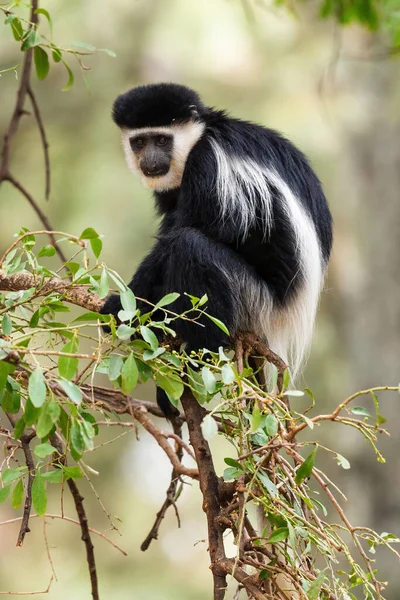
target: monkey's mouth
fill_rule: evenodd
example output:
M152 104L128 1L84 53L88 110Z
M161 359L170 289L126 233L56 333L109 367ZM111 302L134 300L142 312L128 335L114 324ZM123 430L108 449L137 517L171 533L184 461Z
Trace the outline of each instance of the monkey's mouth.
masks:
M166 168L152 169L143 168L142 171L145 176L146 177L153 178L165 176L168 172L169 171L169 167Z

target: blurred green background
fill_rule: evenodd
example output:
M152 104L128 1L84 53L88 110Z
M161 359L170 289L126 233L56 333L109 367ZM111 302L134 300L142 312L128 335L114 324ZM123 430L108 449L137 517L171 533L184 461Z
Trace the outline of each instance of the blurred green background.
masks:
M55 228L77 234L90 225L104 235L104 260L128 279L152 243L156 227L152 197L126 169L117 131L109 116L115 96L137 84L159 81L176 81L196 88L206 103L282 131L309 156L327 192L335 222L335 243L308 368L300 385L314 389L319 412L329 411L354 390L380 384L397 385L400 373L400 62L381 57L378 40L357 26L338 31L331 22L319 22L314 2L303 3L294 15L268 2L162 0L54 1L41 4L51 12L55 25L55 39L62 47L79 40L116 51L116 59L101 53L84 59L88 88L75 64L76 85L68 92L60 92L68 77L62 65L53 66L48 79L34 84L49 137L52 168L51 201L45 205L43 159L34 118L24 117L13 151L12 170L39 201ZM91 457L90 465L102 474L92 479L101 498L123 535L110 530L107 534L128 552L128 558L95 536L101 598L145 600L198 600L211 597L206 539L206 525L196 484L186 486L179 502L182 525L178 530L172 509L167 515L158 540L143 554L139 549L163 500L171 468L156 444L140 431L140 444L129 431L113 444L100 447ZM400 534L400 476L399 395L384 396L382 406L392 438L380 440L387 462L381 466L364 440L334 424L314 429L313 437L343 453L351 461L351 470L345 472L332 460L323 466L348 495L347 514L353 522ZM18 524L0 527L0 591L45 590L51 573L44 541L42 520L36 519L22 549L14 548ZM84 550L78 526L51 520L45 529L58 579L45 599L86 599L90 595ZM0 190L0 252L7 248L19 227L42 228L28 204L6 183ZM377 556L382 579L391 581L385 598L396 600L400 597L400 571L394 558L382 549ZM11 72L0 78L0 130L4 132L14 103L17 83ZM105 531L112 527L86 481L82 484L92 527ZM0 70L21 61L18 48L8 28L2 27ZM224 449L218 441L214 443L219 473L223 470ZM1 506L0 521L15 517L11 508ZM60 514L59 498L53 497L48 511ZM114 428L103 436L103 442L121 433ZM153 390L145 389L141 397L153 398ZM75 516L66 499L66 515Z

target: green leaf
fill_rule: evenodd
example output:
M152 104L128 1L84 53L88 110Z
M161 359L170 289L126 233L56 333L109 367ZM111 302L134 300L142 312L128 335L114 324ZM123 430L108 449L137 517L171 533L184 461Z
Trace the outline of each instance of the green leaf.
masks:
M16 366L1 360L0 363L0 394L1 394L7 382L8 375L9 375L15 370Z
M52 31L53 27L51 18L49 13L46 9L40 8L39 8L34 11L36 15L37 14L41 14L45 16L48 21L49 25L50 33L52 36Z
M235 374L231 366L227 363L225 363L222 368L221 371L221 377L224 384L228 385L232 384L235 380Z
M15 486L13 492L11 502L12 506L14 509L18 509L21 505L23 500L24 492L24 488L22 479L20 479Z
M109 291L109 282L107 273L105 268L103 267L101 274L98 294L100 299L103 299L108 295Z
M110 358L108 365L108 374L110 381L114 381L117 380L121 373L121 370L124 363L120 355L113 354Z
M55 447L48 443L43 443L38 445L37 445L34 450L34 454L40 458L44 458L57 451Z
M38 308L33 314L30 320L29 325L30 328L36 328L39 322L40 315L40 311Z
M317 450L316 446L312 452L311 452L298 469L296 473L295 481L297 485L301 484L305 479L310 477L314 466L315 458Z
M16 16L17 15L9 15L9 16L6 21L6 22L10 23L13 36L16 41L20 41L24 35L24 31L22 25L20 21Z
M52 483L61 483L63 479L63 471L60 469L56 469L44 473L42 474L42 478L46 481Z
M261 481L271 496L277 496L279 495L278 490L275 485L270 479L265 472L259 470L257 474L257 478Z
M379 403L377 395L372 391L371 390L371 395L373 399L376 413L376 425L379 426L387 422L387 419L380 414L379 407Z
M20 477L21 475L20 471L16 469L12 469L8 468L9 469L5 469L2 473L1 476L3 483L8 483L14 481Z
M205 388L203 380L200 373L198 371L194 371L189 365L187 368L190 379L190 384L192 388L193 393L196 399L201 405L205 403L208 398L208 394Z
M11 487L12 486L8 485L0 489L0 504L5 502L10 492Z
M254 401L251 423L251 431L252 433L256 432L260 425L261 421L261 414L257 401Z
M343 456L341 454L337 453L336 456L338 464L339 465L344 469L347 470L351 468L350 462Z
M51 257L55 255L56 254L56 250L53 245L48 244L48 245L43 246L39 251L37 255L39 257Z
M225 457L227 458L224 458L224 462L229 466L239 470L243 470L243 468L241 464L236 460L229 457Z
M33 506L38 515L43 516L45 515L47 504L47 497L45 484L40 472L39 470L35 476L33 481L32 488L32 500Z
M153 352L154 351L145 350L143 354L143 359L146 361L152 360L156 358L165 353L166 349L163 347L159 347L158 349Z
M36 430L37 437L41 439L46 437L50 432L57 421L60 415L61 410L59 404L50 398L43 406L40 411L39 417L37 421Z
M140 329L141 334L143 338L150 346L153 351L155 351L158 347L158 340L153 331L146 326L141 326Z
M218 319L212 316L207 313L204 313L214 324L222 330L225 334L229 336L229 331L224 323Z
M101 239L99 238L94 238L89 240L93 253L97 259L100 255L102 250L103 244Z
M62 89L62 91L66 91L70 89L73 86L74 82L74 76L72 71L68 65L65 61L61 59L67 71L68 75L68 79L67 83ZM54 57L54 50L53 52L53 59Z
M131 353L125 361L122 367L121 372L121 388L124 394L128 394L136 387L138 379L138 369L133 353Z
M251 439L253 444L257 446L263 446L269 442L269 439L266 434L263 430L259 430L252 435L251 434Z
M288 527L280 527L272 532L267 542L268 543L275 543L283 541L288 538L289 534L289 530Z
M225 469L223 473L223 477L224 481L231 481L235 479L240 476L243 472L244 471L239 471L238 469L231 467Z
M85 442L80 424L80 423L74 420L71 427L70 434L70 440L72 447L78 455L82 455L86 448Z
M301 417L305 422L310 429L313 429L314 427L314 422L309 418L306 415L302 414Z
M123 309L125 312L130 314L132 319L136 312L136 299L134 294L131 289L128 289L120 293L120 298Z
M202 378L207 391L210 395L214 394L216 389L217 383L216 379L214 375L208 367L203 367L201 371Z
M29 398L28 399L25 406L25 411L24 415L25 421L27 426L30 426L36 423L39 415L40 413L40 409L34 407L34 406Z
M62 58L62 53L60 49L54 46L52 46L52 57L55 63L57 63L61 62Z
M288 368L286 368L283 375L283 389L286 389L288 386L290 382L290 373Z
M207 441L211 440L218 432L218 425L217 423L211 414L207 414L204 418L201 424L201 428L204 439Z
M117 56L115 52L107 48L102 48L98 50L105 52L108 56L115 58Z
M180 297L180 293L171 293L166 295L158 301L156 305L154 310L170 304L174 302L176 299Z
M78 358L73 357L69 356L60 356L58 360L58 367L60 376L70 381L75 375L78 368L79 363ZM63 347L61 351L62 353L75 354L78 349L78 341L76 337L74 337Z
M27 50L34 47L39 45L40 43L40 37L36 30L31 28L28 31L25 35L21 47L21 51L25 52Z
M365 407L359 406L354 406L351 411L353 414L362 416L368 418L372 417L371 416L369 412Z
M100 237L99 236L99 235L93 228L89 227L89 228L84 229L80 236L80 239L84 240L88 240L96 238Z
M37 367L32 373L29 378L28 389L30 399L32 403L36 408L40 408L44 404L46 397L46 386L44 378L43 373L40 367Z
M15 425L13 435L14 433L14 439L20 439L23 433L24 433L25 427L26 425L24 416L17 421Z
M156 376L156 381L157 385L167 392L168 396L169 396L173 399L178 400L182 395L184 388L183 384L181 381L174 378L168 375L157 373Z
M307 591L307 596L308 600L316 600L320 597L321 587L322 587L325 580L325 575L322 571L316 579L312 582Z
M66 479L71 479L69 478L76 479L83 478L83 475L80 467L78 466L63 466L62 469L65 475Z
M132 335L136 332L136 329L128 326L124 324L122 324L118 327L117 332L117 336L119 339L124 341L130 339Z
M3 333L5 336L9 336L12 332L12 321L9 315L10 314L5 313L2 319L2 329Z
M72 382L65 380L61 380L57 379L58 383L67 395L75 404L80 405L82 401L82 393L78 386L77 386Z
M36 46L34 49L34 61L36 70L36 74L39 80L44 80L48 74L50 68L49 59L47 54L45 50L40 46Z
M271 413L270 413L266 416L265 423L265 429L269 437L273 437L277 435L278 431L278 421L276 417Z
M96 47L91 44L85 42L81 42L77 41L78 42L72 42L71 45L77 47L85 49L89 51L95 51L96 49Z

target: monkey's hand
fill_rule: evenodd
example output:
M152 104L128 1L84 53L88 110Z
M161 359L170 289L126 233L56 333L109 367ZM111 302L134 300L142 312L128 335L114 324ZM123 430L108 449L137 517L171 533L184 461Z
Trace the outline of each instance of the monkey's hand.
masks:
M122 306L120 296L115 294L108 297L100 311L101 314L108 315L110 314L114 316L118 324L119 323L118 314L121 309L122 311ZM108 325L102 325L103 330L107 333L109 333L112 331Z

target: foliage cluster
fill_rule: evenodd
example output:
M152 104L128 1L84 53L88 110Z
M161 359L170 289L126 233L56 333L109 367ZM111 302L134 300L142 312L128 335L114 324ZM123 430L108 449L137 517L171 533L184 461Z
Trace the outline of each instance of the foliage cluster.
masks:
M353 588L362 587L365 599L381 598L382 589L372 565L375 548L382 545L397 553L392 545L400 540L388 533L378 534L365 527L352 527L336 497L342 493L315 465L317 450L330 453L343 469L351 467L344 456L315 440L298 440L305 428L310 436L320 421L329 420L357 429L372 446L379 460L384 461L375 443L385 421L380 412L377 390L359 392L345 401L330 415L315 415L315 403L311 390L304 391L312 400L305 412L288 407L288 398L295 405L304 392L291 389L288 371L284 373L282 391L266 392L259 385L257 375L246 362L242 371L221 348L217 354L204 350L190 356L182 349L174 349L173 320L180 318L196 321L205 311L207 298L192 298L192 309L179 316L170 309L177 294L170 294L144 312L137 309L135 297L116 273L101 262L101 239L93 228L88 228L78 237L55 232L59 242L75 249L71 259L57 271L49 267L56 249L50 244L41 244L42 233L22 230L1 261L2 277L0 303L1 332L0 347L0 377L1 435L8 440L6 456L2 464L1 503L10 497L13 509L19 509L30 493L36 514L46 516L47 485L59 484L61 493L65 480L91 476L90 456L102 423L121 421L118 409L99 401L99 379L124 397L134 391L139 384L151 379L163 388L176 407L186 385L205 409L202 424L202 436L208 441L218 434L225 436L232 446L232 454L226 457L223 479L228 486L233 482L235 493L226 511L239 550L235 560L256 570L260 585L266 585L284 571L300 597L328 599L333 598L354 599ZM84 306L96 294L99 304L109 291L110 282L120 291L122 303L118 325L113 318L92 310L70 319L71 289L80 292L83 298L73 301ZM255 534L256 527L250 526L246 507L252 503L262 508L266 519L265 531ZM373 417L365 407L351 405L356 398L365 394L372 395L376 413ZM35 463L20 465L20 453L26 451L26 443L33 451ZM354 557L346 535L351 538L362 559L360 564ZM341 520L338 524L333 521L326 499ZM100 326L106 322L112 333L106 336ZM276 390L277 372L274 368L272 389ZM65 287L61 292L53 281L61 282ZM34 278L26 283L27 272ZM306 484L311 477L316 485ZM244 504L237 503L241 493Z

